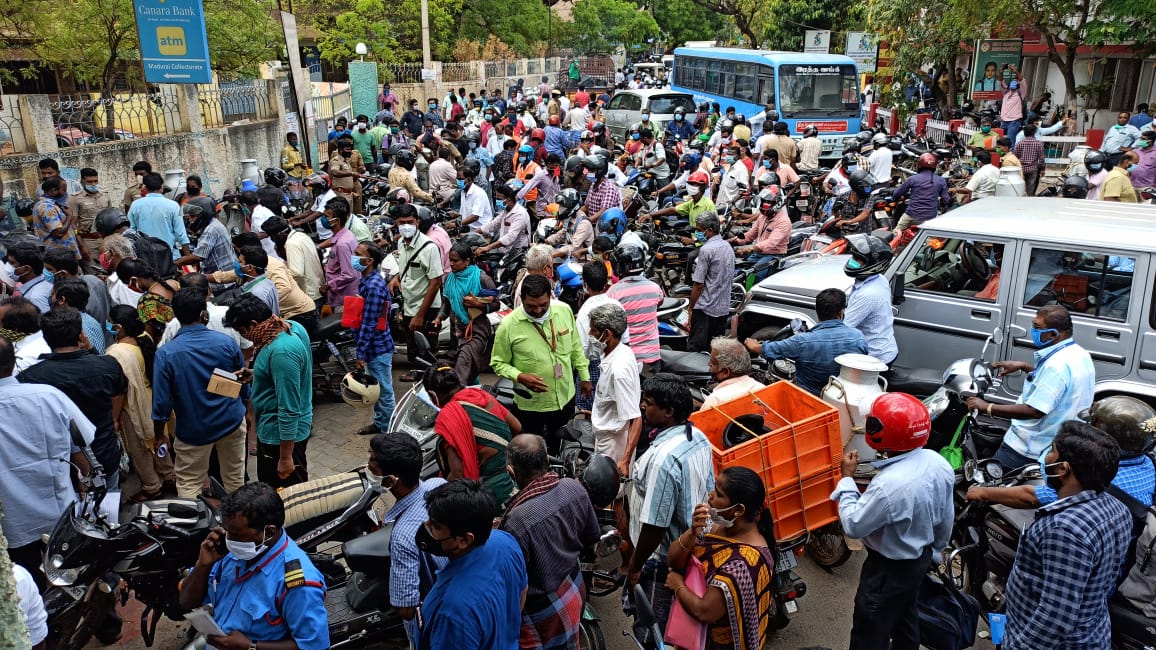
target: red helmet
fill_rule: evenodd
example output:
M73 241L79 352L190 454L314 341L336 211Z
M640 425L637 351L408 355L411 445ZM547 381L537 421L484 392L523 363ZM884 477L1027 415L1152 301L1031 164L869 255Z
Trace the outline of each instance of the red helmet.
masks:
M687 180L687 184L709 185L709 176L704 171L696 171L689 176Z
M550 115L548 121L548 126L561 126L561 121L560 116L556 115Z
M544 143L545 137L545 133L544 129L540 128L536 128L531 131L530 140L537 140Z
M931 153L924 153L919 156L917 162L917 171L928 170L936 170L938 163L938 161L935 155Z
M924 447L929 437L931 424L928 409L921 401L909 394L903 393L885 393L874 401L865 425L866 441L871 448L881 452L904 452Z

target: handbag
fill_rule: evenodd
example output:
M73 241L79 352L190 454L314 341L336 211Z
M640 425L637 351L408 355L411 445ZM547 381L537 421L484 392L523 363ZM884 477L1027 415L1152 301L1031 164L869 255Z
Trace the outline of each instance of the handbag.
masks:
M961 650L972 647L975 641L980 608L975 598L960 591L951 576L947 575L939 565L935 565L934 573L926 573L921 584L917 605L920 629L920 643L932 650Z
M698 621L685 610L676 596L672 604L664 636L664 642L689 650L704 650L707 637L707 625ZM706 591L705 571L700 561L692 555L688 560L685 569L685 586L689 591L697 596L702 597Z
M341 323L344 328L360 329L363 321L364 303L364 298L360 296L346 296L343 300L343 307L341 315ZM388 329L388 321L385 314L381 314L376 324L376 329L380 331L384 331Z

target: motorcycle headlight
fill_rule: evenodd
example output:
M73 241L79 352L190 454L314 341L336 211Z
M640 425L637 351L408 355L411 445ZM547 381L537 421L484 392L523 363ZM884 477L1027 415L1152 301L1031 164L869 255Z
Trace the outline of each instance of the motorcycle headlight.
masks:
M50 559L50 567L53 569L60 569L64 563L64 559L62 555L58 554L53 554Z
M46 567L46 575L51 585L65 587L73 585L79 577L79 569L75 568L71 568L62 570ZM53 562L58 557L54 555Z

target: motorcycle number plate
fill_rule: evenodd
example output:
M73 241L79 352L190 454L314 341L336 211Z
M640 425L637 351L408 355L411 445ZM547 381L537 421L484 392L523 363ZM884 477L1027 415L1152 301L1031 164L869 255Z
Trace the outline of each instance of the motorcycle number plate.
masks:
M798 564L797 560L792 552L784 551L779 553L778 561L776 567L776 571L797 568Z
M796 203L796 207L801 210L805 210L809 208L807 200L797 200Z
M788 615L792 615L798 613L798 606L796 600L788 600L784 605Z
M74 600L79 600L83 599L87 592L87 587L83 585L74 585L63 588Z
M888 218L889 214L884 210L876 210L875 212L875 216L877 219Z

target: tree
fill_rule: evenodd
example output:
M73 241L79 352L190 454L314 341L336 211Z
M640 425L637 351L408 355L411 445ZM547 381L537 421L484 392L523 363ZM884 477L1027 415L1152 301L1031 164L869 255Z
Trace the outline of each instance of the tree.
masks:
M313 0L302 8L303 20L319 33L318 48L321 58L340 66L356 57L355 48L358 42L365 43L370 51L367 57L380 63L388 63L422 61L422 45L420 0L353 0L352 4L343 0ZM456 19L461 10L462 0L429 0L428 6L432 55L436 60L452 57Z
M866 13L864 4L860 2L847 3L840 0L771 0L768 4L770 9L757 15L762 19L756 23L755 30L760 38L757 42L771 49L791 51L802 51L806 29L830 29L836 37L850 30L859 30ZM832 50L841 51L843 44L833 37Z
M547 14L550 10L539 0L467 0L463 5L458 24L460 38L484 43L492 36L505 43L521 56L531 56L538 50L550 31L561 26L558 17Z
M376 62L386 64L400 61L397 32L392 24L393 20L394 3L381 0L356 0L351 10L336 14L332 19L332 25L313 25L320 35L317 44L321 58L341 67L358 56L355 51L356 43L365 43L369 52L367 57Z
M653 16L648 12L640 10L635 4L626 0L583 0L574 5L573 12L574 21L573 30L576 35L574 43L576 49L585 53L604 53L609 52L619 45L629 49L633 46L645 43L647 39L657 37L660 31Z
M717 15L729 18L748 46L759 43L761 39L758 33L759 27L766 18L772 3L761 0L690 0L696 5Z
M707 40L719 40L727 22L724 17L699 5L690 0L662 0L653 3L652 14L666 41L677 47L688 41Z

